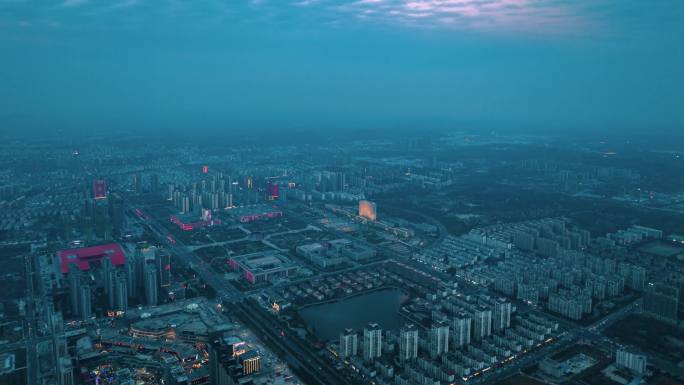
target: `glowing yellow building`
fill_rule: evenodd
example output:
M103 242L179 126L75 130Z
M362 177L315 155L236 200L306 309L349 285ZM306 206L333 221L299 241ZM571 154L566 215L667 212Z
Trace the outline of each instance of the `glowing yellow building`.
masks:
M359 216L366 219L373 221L377 220L376 204L373 202L365 200L359 200Z

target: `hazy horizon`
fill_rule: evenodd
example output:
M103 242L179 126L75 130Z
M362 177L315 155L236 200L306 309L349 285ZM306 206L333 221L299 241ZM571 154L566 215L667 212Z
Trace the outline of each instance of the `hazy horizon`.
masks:
M241 130L373 130L445 128L496 130L637 132L641 130L676 132L683 127L684 53L680 39L684 31L684 2L509 0L397 0L209 1L199 2L124 0L113 2L90 0L42 1L0 0L0 48L6 55L0 67L0 122L6 130L126 131Z

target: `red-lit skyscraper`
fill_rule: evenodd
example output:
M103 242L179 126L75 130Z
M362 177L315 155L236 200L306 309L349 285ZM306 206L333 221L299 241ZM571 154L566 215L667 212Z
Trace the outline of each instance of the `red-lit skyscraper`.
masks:
M209 170L209 169L208 165L203 165L202 168L202 173L207 174Z
M279 198L279 186L277 183L273 183L269 181L267 184L268 198L270 200L275 200Z
M98 179L100 180L95 180L93 183L93 198L97 200L106 198L107 194L107 188L106 181L102 179Z

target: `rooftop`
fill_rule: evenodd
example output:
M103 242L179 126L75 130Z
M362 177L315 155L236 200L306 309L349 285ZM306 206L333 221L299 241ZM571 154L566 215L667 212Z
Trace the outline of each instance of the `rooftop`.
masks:
M104 257L109 256L112 264L116 266L125 264L125 255L123 250L119 244L113 243L89 247L73 249L68 249L60 250L58 254L60 261L60 269L63 274L68 273L70 264L75 264L81 271L89 270L91 262L100 262Z

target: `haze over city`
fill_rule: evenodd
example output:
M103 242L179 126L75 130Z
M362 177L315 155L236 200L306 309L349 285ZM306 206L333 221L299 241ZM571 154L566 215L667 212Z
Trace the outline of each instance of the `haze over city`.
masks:
M684 1L663 0L0 0L0 385L684 385Z
M684 120L681 113L683 8L680 1L433 0L417 1L401 0L201 1L197 2L125 0L116 2L91 0L37 1L5 0L0 3L0 46L4 54L1 76L0 117L16 129L44 127L46 123L64 129L126 129L130 131L204 129L310 130L444 127L456 124L480 129L605 130L681 129Z

